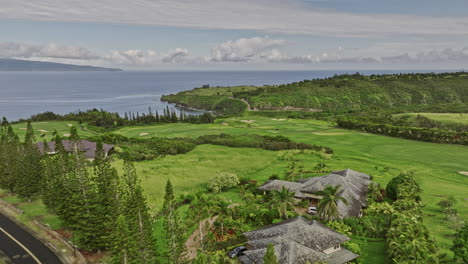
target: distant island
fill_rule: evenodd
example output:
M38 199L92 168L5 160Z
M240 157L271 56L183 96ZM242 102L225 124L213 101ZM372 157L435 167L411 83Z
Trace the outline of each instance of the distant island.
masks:
M48 62L32 61L24 60L10 59L0 58L0 71L121 71L121 69L111 68L107 68L90 66L86 66L67 64Z

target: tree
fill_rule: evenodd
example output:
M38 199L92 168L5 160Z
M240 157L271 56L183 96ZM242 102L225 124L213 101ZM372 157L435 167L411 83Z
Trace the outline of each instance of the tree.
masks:
M114 233L114 245L112 249L112 264L139 264L138 251L138 247L136 243L134 235L130 232L127 221L124 215L119 215L116 222L116 227Z
M273 244L268 244L266 253L264 257L263 258L263 263L268 264L279 264L275 253L275 249Z
M317 196L318 195L322 196L322 198L319 202L317 215L321 218L328 221L331 220L335 220L339 218L338 203L340 201L346 205L348 204L347 200L343 197L339 195L339 190L341 186L340 185L334 186L329 185L322 191L317 192Z
M279 214L280 218L285 219L287 219L287 213L288 209L292 207L294 202L294 193L290 191L283 186L281 190L280 191L274 190L272 193L272 200L273 202L277 207Z
M153 237L152 222L148 207L138 178L136 172L134 165L128 161L124 161L124 171L120 190L121 194L120 193L121 201L120 210L127 220L129 231L135 239L138 249L138 256L139 263L147 264L154 263L156 254L154 246L155 241Z
M27 124L27 129L25 137L25 141L23 145L20 149L19 156L18 156L20 168L17 175L17 192L20 197L27 198L30 202L32 196L39 193L41 189L42 175L41 156L35 141L34 132L30 121Z
M455 237L452 248L450 249L454 252L455 258L455 260L459 261L461 263L468 263L468 223L465 223L463 227L459 230L456 232Z
M169 179L166 185L166 190L164 204L164 228L166 237L166 241L168 245L168 251L166 254L169 264L179 264L184 262L185 242L184 237L184 233L177 214L176 209L175 200L172 185Z
M237 175L231 173L225 172L221 172L216 175L210 179L210 183L208 185L208 189L214 192L220 193L222 191L236 186L240 183L238 178Z

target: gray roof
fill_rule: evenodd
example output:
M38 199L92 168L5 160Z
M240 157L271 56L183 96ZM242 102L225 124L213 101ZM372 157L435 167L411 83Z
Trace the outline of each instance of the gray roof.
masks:
M239 257L240 261L245 264L253 263L258 264L263 263L263 258L266 252L266 249L269 244L273 244L275 248L275 252L280 263L285 264L304 264L307 262L314 263L318 261L322 261L334 264L339 264L347 262L359 256L353 253L353 255L347 254L347 249L341 254L342 249L330 254L323 253L324 250L338 245L351 239L329 228L317 221L309 221L300 216L286 221L268 226L254 231L243 233L249 239L248 246L250 249L244 252L244 256ZM329 258L331 260L335 259L344 260L343 262L329 262Z
M80 152L84 152L85 157L89 159L93 159L95 158L96 150L96 143L91 141L85 140L78 140L77 145L78 149ZM63 140L62 142L66 152L73 152L74 148L73 141L69 140ZM112 145L103 143L103 147L104 151L106 154L115 147ZM56 152L55 147L55 141L47 142L50 153L51 152ZM38 142L37 144L40 151L42 155L44 151L44 143L42 142Z
M327 186L335 186L340 185L340 195L344 197L348 202L348 206L340 201L338 203L338 208L340 217L357 216L359 215L361 208L367 206L367 198L368 186L370 183L370 176L366 174L354 171L350 169L345 169L347 170L334 171L330 174L318 177L313 177L292 182L278 180L268 181L258 189L266 191L276 190L280 190L284 187L295 193L295 197L300 198L306 197L306 193L314 194L322 190Z

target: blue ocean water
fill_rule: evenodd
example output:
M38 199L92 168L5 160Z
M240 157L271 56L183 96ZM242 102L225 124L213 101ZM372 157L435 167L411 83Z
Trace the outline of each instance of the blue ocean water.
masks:
M175 93L208 84L214 86L255 85L282 84L309 79L329 77L335 74L352 73L357 71L216 71L212 72L204 71L181 72L183 71L151 72L121 71L123 72L0 72L0 117L6 116L11 121L29 117L34 114L46 111L51 111L63 114L76 111L97 108L122 114L126 112L148 112L149 107L160 112L168 105L160 101L161 95ZM374 74L408 72L410 71L359 71L364 74ZM415 71L419 72L439 72L437 71Z

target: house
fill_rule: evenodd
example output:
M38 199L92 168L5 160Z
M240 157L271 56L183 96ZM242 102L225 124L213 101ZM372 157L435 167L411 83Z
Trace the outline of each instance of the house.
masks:
M240 262L244 264L262 264L265 253L269 244L273 244L279 264L300 264L322 262L330 264L341 264L349 262L360 256L340 246L345 242L351 239L350 238L335 231L315 220L311 221L299 216L279 223L267 226L257 230L243 233L249 239L246 246L248 250L244 251L242 256L239 257Z
M370 183L370 176L366 174L354 171L350 169L339 171L334 171L330 174L323 176L298 180L297 182L291 182L279 180L274 180L268 181L258 188L265 192L275 190L281 190L283 187L294 193L294 197L301 200L308 199L310 206L316 207L322 197L316 193L322 191L327 186L335 186L340 185L340 195L346 199L349 205L345 205L342 201L337 202L339 214L341 218L355 216L360 216L363 208L367 207L367 200L368 186Z
M78 140L77 145L78 151L82 152L87 159L94 160L96 155L96 143L91 141L85 140ZM70 140L64 140L62 141L65 151L70 152L74 152L74 142ZM103 143L103 147L105 156L106 157L112 153L114 149L113 145ZM48 154L53 155L51 154L56 154L55 141L47 142L48 148ZM40 153L44 154L44 142L39 142L37 143Z

